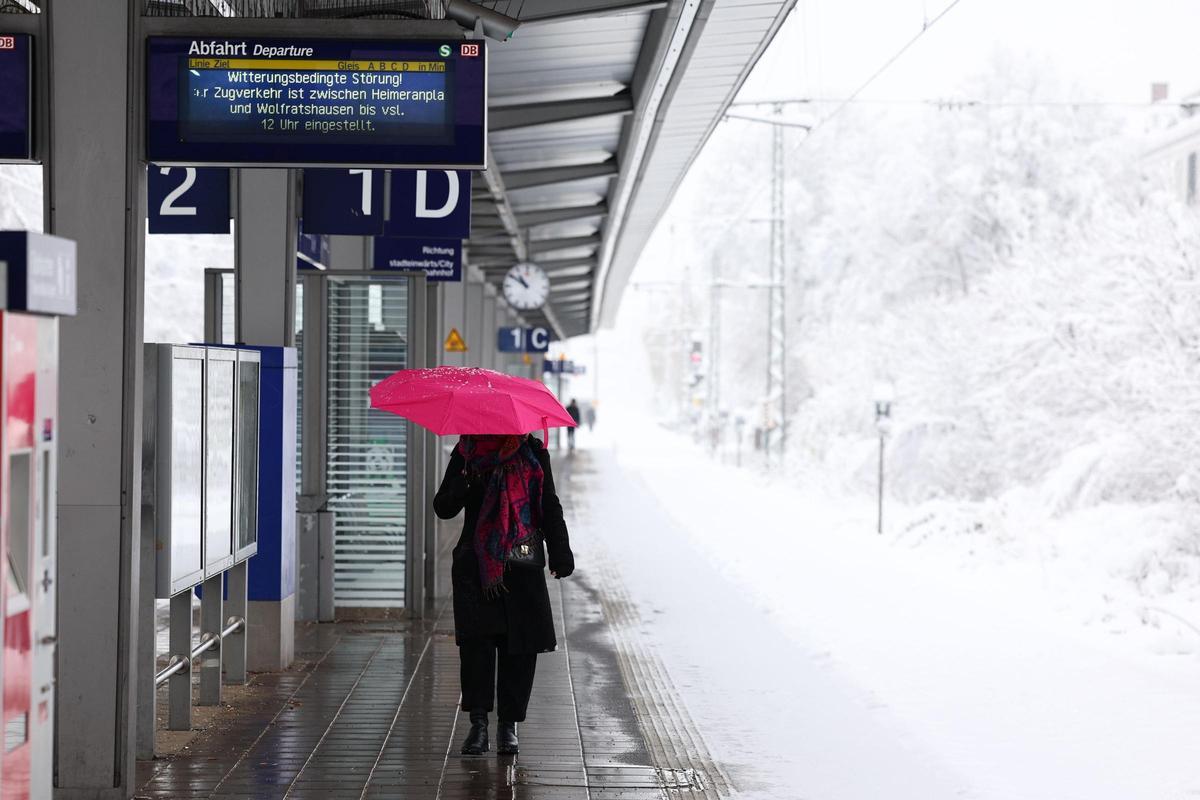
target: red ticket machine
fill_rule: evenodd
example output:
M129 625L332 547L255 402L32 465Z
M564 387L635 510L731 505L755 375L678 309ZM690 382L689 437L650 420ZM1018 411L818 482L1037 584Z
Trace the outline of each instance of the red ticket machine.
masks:
M57 427L58 316L75 312L75 245L68 240L26 232L0 232L0 286L7 288L0 314L0 483L0 543L5 555L0 611L3 618L2 701L4 748L0 766L0 799L51 798L53 770L56 569L56 461Z

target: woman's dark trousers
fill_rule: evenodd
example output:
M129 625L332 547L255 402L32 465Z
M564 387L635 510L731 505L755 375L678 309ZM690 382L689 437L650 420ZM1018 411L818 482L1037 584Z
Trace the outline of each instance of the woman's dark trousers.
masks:
M532 689L537 654L511 654L507 652L507 638L503 636L468 639L459 647L462 696L462 710L467 711L492 711L494 699L499 719L505 722L524 722Z

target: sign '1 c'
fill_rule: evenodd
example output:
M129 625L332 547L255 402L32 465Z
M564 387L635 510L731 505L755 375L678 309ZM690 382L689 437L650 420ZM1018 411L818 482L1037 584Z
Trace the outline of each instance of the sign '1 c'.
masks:
M500 327L498 331L498 351L505 352L543 353L548 351L551 338L551 333L549 329L544 327Z

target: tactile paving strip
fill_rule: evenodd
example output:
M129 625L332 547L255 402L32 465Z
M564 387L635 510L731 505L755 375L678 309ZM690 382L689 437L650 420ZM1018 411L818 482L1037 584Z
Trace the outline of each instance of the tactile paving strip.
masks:
M687 774L699 777L695 785L671 791L671 796L713 800L734 796L732 782L714 759L697 726L690 716L662 661L639 635L637 611L612 560L599 546L591 548L592 558L600 557L567 589L571 613L598 608L603 622L598 628L605 642L601 650L612 654L622 679L622 700L632 708L646 753L639 763L677 774ZM587 528L587 494L582 492L571 496L571 503L565 506L572 528ZM594 760L587 742L587 727L581 722L589 773L598 762ZM587 470L585 453L573 459L572 468ZM602 797L604 790L594 786L593 798ZM612 798L627 796L613 793Z
M680 790L703 789L702 775L693 770L680 770L631 765L627 766L587 767L587 783L590 790L619 789L645 789ZM521 765L512 765L508 772L508 783L513 786L580 786L583 780L565 782L561 773L544 771Z

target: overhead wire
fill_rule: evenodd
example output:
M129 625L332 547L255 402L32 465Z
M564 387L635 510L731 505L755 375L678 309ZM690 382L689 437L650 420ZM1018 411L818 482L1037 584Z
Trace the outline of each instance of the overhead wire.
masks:
M832 111L815 122L802 140L788 150L785 156L792 156L820 130L828 121L848 107L864 91L882 75L940 21L963 1L952 0L949 4L931 19L926 18L920 30L907 41L875 70ZM765 188L763 183L752 192L737 215L731 219L720 235L728 235L746 216ZM767 120L755 120L763 123Z
M944 9L931 19L925 21L921 30L909 40L877 69L829 114L818 121L813 130L814 133L831 119L842 111L897 61L936 24L962 2L962 0L952 0Z

